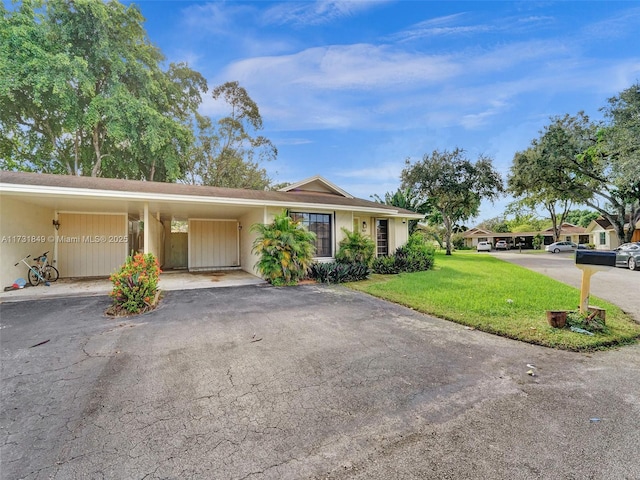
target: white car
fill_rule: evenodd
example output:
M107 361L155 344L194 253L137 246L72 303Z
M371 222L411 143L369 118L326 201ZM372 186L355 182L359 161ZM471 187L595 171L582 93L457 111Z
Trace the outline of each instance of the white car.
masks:
M508 250L509 248L509 246L507 242L503 240L500 240L496 242L495 249L497 250L501 249L504 250Z
M485 241L481 241L480 243L479 241L476 248L478 252L483 251L491 251L492 248L491 243Z
M572 242L568 241L563 241L559 242L555 242L545 247L546 252L556 253L568 251L575 251L578 247L578 245Z

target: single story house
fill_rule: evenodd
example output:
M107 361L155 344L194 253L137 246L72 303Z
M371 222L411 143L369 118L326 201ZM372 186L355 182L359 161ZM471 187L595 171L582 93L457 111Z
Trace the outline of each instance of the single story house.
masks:
M594 220L587 226L586 230L593 238L592 242L595 246L597 250L612 250L618 247L620 243L615 229L608 219L601 217ZM640 241L640 218L636 224L632 241ZM628 221L625 225L625 231L628 231L629 224Z
M269 224L275 215L285 209L317 235L316 255L319 262L333 259L343 235L342 229L358 230L375 241L378 256L392 253L408 240L408 219L420 219L422 215L394 207L355 197L320 176L315 176L277 191L260 191L117 179L0 171L0 286L11 285L17 277L27 278L25 264L13 265L28 254L35 256L47 251L62 277L105 277L117 270L131 252L155 253L164 269L187 269L191 271L236 268L258 275L254 267L258 259L251 249L257 234L250 230L254 223Z
M530 249L533 248L533 239L539 234L543 236L543 244L548 245L554 242L553 228L551 228L538 232L494 232L476 227L467 230L463 235L465 246L475 248L480 241L485 241L495 245L496 242L502 240L506 241L510 248L517 248L521 245L524 248ZM585 228L568 223L563 223L561 230L560 237L560 241L570 241L579 244L585 244L592 243L591 238L588 232Z

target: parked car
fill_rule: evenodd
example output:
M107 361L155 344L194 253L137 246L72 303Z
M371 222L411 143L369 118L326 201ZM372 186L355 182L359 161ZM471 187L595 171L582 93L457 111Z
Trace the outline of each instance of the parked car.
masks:
M476 248L478 252L483 251L491 251L492 247L491 243L485 241L481 241L480 243L479 241Z
M572 242L568 241L562 241L560 242L555 242L547 246L546 246L545 250L552 253L557 253L565 251L575 251L578 247L578 245Z
M496 242L495 247L496 250L502 249L503 250L508 250L509 248L509 246L507 242L503 240L501 240Z
M630 269L631 270L640 270L640 242L632 242L630 243L626 243L615 249L616 257L616 266Z

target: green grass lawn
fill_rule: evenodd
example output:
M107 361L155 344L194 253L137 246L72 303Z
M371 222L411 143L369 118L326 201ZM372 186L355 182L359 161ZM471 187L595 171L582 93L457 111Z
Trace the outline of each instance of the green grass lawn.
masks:
M451 256L436 254L435 269L429 271L396 275L373 275L369 280L348 284L351 288L410 307L418 311L473 327L480 330L531 343L571 350L590 350L633 342L640 338L640 326L617 307L601 299L592 297L590 303L606 309L606 323L609 333L597 333L591 336L573 332L568 328L558 329L550 327L546 318L546 310L577 310L580 300L579 290L537 273L488 255L482 255L475 252L456 252Z

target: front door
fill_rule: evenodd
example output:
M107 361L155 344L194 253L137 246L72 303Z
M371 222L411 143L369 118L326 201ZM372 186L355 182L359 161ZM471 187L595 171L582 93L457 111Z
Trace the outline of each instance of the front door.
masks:
M384 219L376 219L376 234L377 252L377 256L385 256L389 254L388 235L388 220Z

